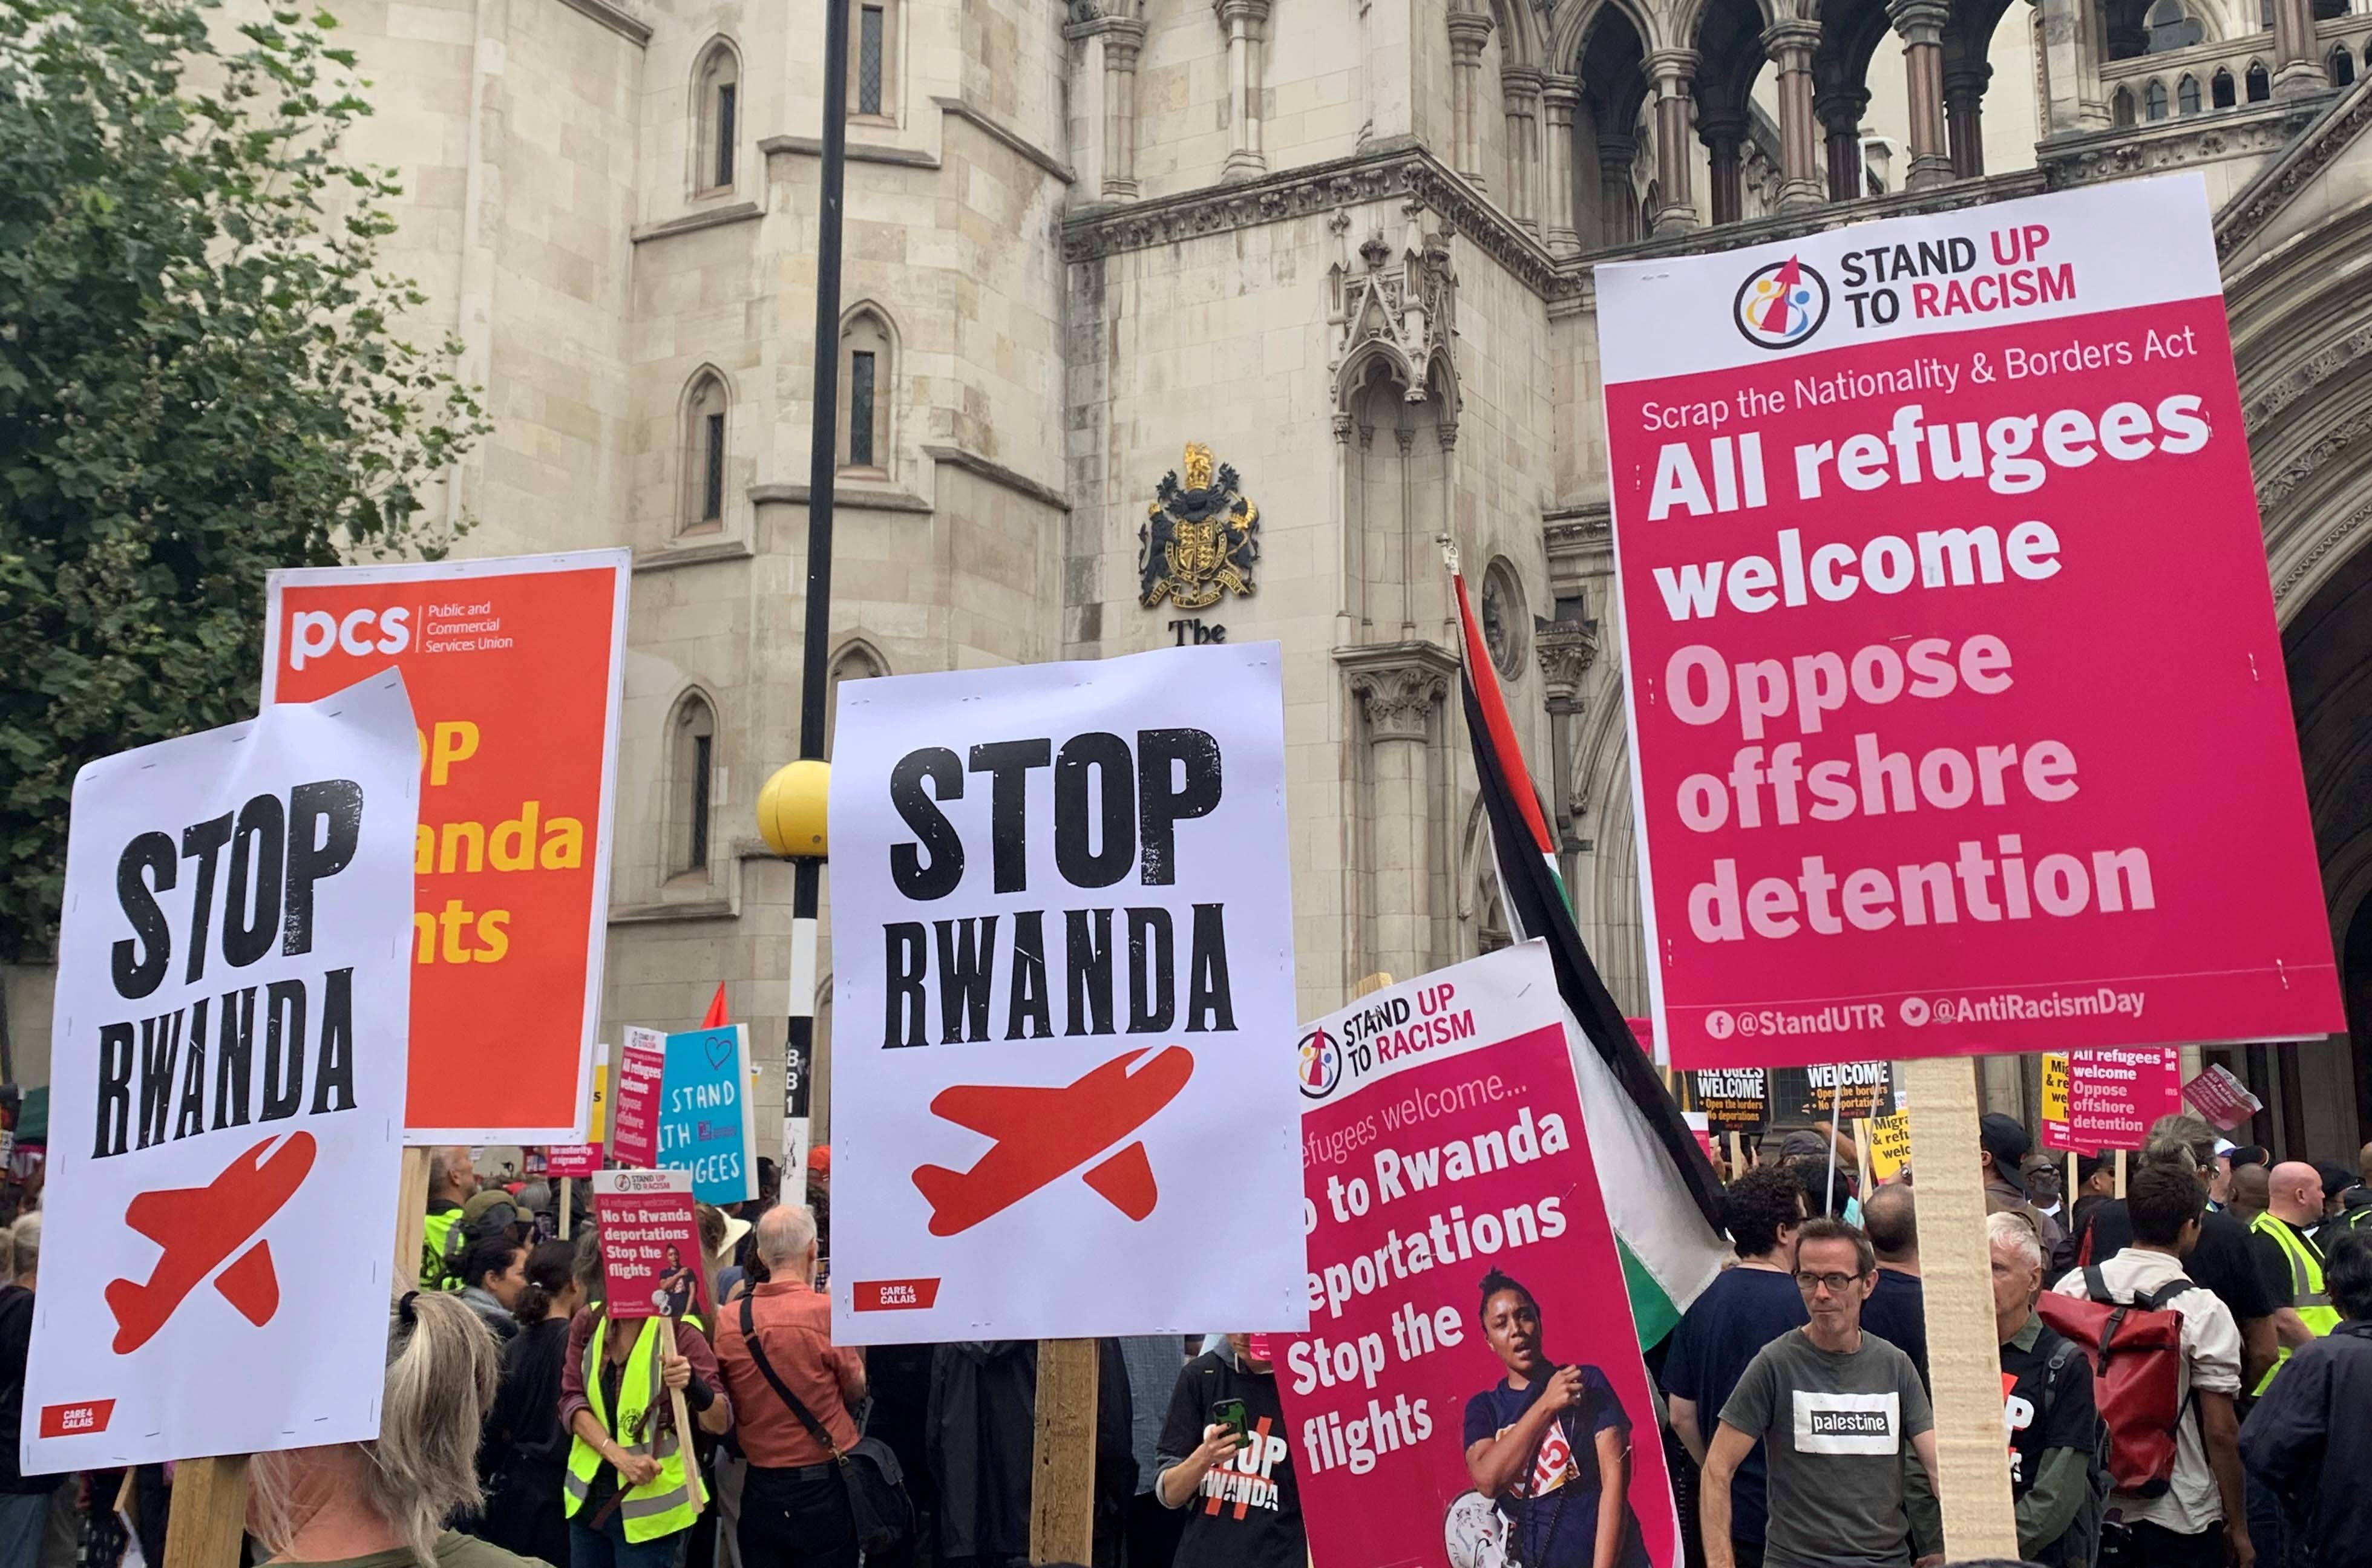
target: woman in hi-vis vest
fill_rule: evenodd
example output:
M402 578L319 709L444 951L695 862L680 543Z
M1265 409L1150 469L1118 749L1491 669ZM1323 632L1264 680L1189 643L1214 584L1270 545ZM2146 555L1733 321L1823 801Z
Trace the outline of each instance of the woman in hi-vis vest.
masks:
M656 1316L612 1324L600 1302L581 1309L572 1323L561 1397L561 1417L573 1436L564 1485L571 1568L671 1568L681 1560L685 1533L701 1520L709 1499L687 1435L675 1431L672 1393L680 1392L691 1417L712 1436L730 1430L733 1412L711 1348L697 1318L676 1320ZM588 1229L578 1257L578 1278L590 1295L602 1289L602 1266L598 1233Z

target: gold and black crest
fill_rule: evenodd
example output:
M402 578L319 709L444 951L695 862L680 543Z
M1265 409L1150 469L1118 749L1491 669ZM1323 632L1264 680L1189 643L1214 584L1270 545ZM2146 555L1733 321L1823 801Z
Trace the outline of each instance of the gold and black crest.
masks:
M1141 604L1150 610L1167 599L1179 610L1194 610L1212 607L1228 591L1247 597L1254 592L1253 571L1258 560L1258 508L1240 493L1238 476L1231 465L1215 465L1209 447L1191 442L1183 449L1183 482L1176 470L1163 476L1140 533Z

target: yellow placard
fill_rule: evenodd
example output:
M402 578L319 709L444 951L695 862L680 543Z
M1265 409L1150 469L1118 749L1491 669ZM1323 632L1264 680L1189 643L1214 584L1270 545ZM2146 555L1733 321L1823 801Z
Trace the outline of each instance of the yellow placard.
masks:
M2041 1058L2041 1119L2047 1122L2064 1122L2068 1120L2069 1103L2069 1059L2065 1053L2047 1053Z
M1911 1153L1910 1118L1907 1111L1870 1121L1866 1123L1869 1132L1868 1157L1872 1175L1879 1181L1891 1180L1909 1161Z
M607 1122L606 1101L609 1065L605 1048L597 1054L594 1066L587 1142L599 1144L605 1142Z

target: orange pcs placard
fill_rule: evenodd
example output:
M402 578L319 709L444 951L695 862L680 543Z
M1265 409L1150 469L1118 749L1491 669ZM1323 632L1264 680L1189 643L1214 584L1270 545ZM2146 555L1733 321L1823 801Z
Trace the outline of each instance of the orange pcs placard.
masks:
M417 721L423 771L416 846L407 1142L577 1142L599 1008L630 552L610 550L531 557L274 572L269 581L263 702L313 702L391 664L401 670Z

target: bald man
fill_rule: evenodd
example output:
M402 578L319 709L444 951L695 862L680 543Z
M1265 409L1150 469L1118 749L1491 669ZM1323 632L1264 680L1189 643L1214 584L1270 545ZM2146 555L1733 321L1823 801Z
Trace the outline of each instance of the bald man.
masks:
M2334 1327L2338 1318L2324 1291L2322 1253L2308 1233L2320 1220L2323 1204L2322 1180L2314 1167L2303 1162L2288 1161L2274 1167L2266 1174L2266 1210L2251 1223L2251 1244L2261 1274L2275 1306L2274 1327L2283 1357ZM2279 1365L2265 1378L2269 1384Z
M2244 1165L2234 1168L2228 1208L2245 1224L2253 1225L2257 1218L2268 1210L2272 1171L2263 1165Z

